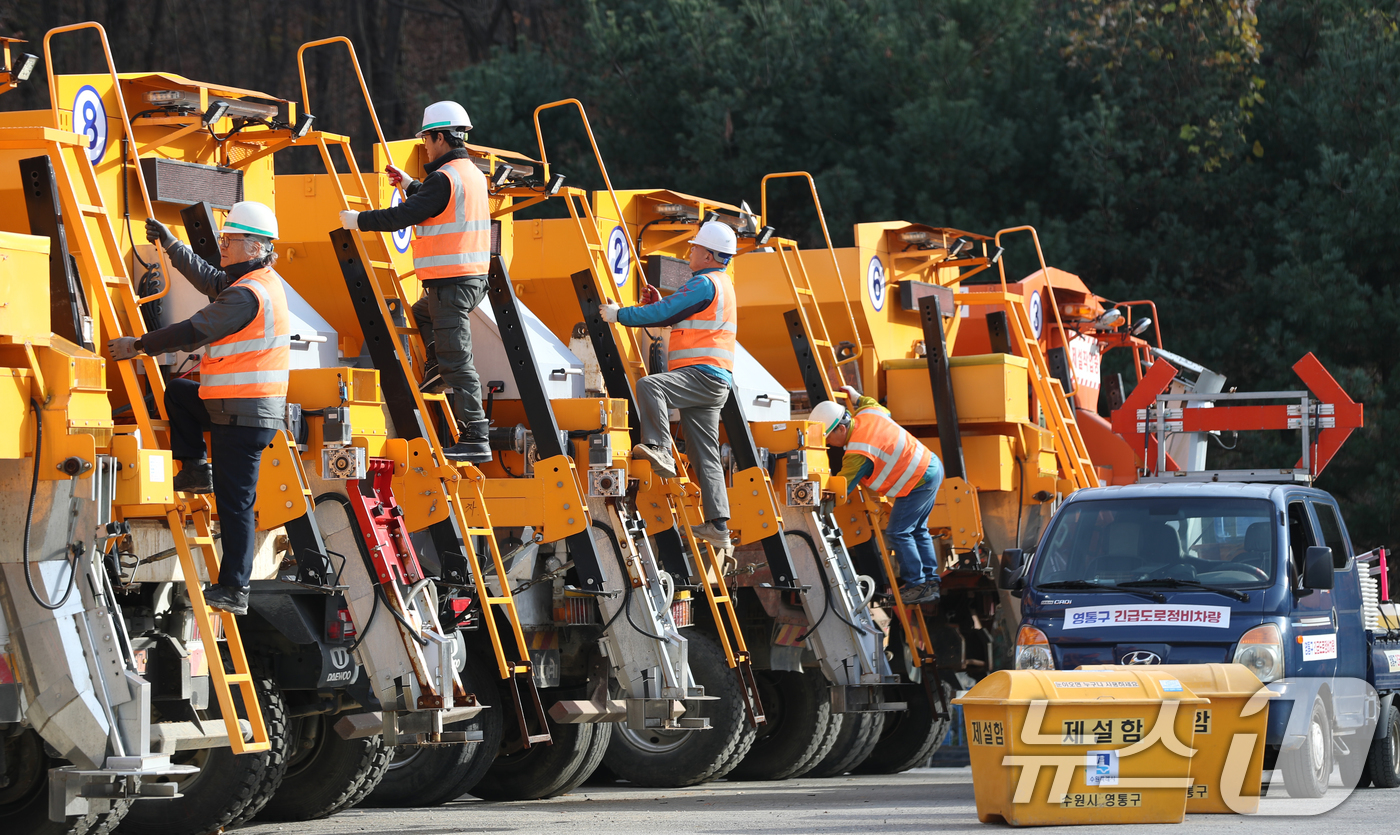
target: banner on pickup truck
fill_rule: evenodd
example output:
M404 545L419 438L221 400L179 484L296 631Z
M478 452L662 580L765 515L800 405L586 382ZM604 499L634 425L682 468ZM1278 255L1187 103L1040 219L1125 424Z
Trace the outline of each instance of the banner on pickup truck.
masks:
M1070 608L1065 610L1063 628L1067 630L1105 626L1151 626L1172 625L1194 627L1229 628L1231 608L1227 607L1188 605L1111 605L1109 606Z

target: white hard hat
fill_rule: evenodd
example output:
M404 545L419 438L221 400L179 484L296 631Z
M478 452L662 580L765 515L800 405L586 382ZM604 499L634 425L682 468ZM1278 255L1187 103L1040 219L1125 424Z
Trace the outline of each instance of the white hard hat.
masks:
M456 102L448 101L441 101L430 104L425 108L421 130L415 136L422 137L426 132L439 130L453 132L464 132L472 128L472 124L465 108Z
M717 253L732 256L737 253L737 237L735 231L725 223L718 221L709 221L701 225L697 235L688 243L705 248Z
M839 403L833 400L826 400L816 405L809 414L808 420L819 422L823 425L823 435L828 435L836 429L838 425L847 414L847 410Z
M278 223L274 213L267 205L254 201L243 201L233 205L219 233L232 233L262 236L274 239L278 238Z

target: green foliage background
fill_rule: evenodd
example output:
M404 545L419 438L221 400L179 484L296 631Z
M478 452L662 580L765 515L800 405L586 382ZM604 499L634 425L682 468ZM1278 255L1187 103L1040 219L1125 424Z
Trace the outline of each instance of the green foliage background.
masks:
M758 206L759 180L768 172L802 169L814 173L838 246L856 221L900 219L988 232L1025 222L1037 226L1051 260L1111 298L1157 300L1167 347L1222 373L1244 391L1297 388L1290 365L1312 350L1366 409L1367 428L1355 434L1319 482L1342 498L1357 547L1395 544L1400 439L1396 285L1400 215L1400 60L1396 3L1355 0L1199 0L1164 4L1118 0L848 0L579 0L563 38L546 51L525 43L457 73L436 92L466 102L479 129L474 138L498 147L535 148L531 111L540 102L574 96L586 103L615 185L662 187ZM1216 465L1289 465L1298 454L1292 437L1242 437L1235 452L1212 451ZM586 185L598 185L590 153L561 117L544 116L551 156ZM782 232L819 242L815 221L791 192L779 217ZM1031 260L1013 250L1013 269L1030 272Z

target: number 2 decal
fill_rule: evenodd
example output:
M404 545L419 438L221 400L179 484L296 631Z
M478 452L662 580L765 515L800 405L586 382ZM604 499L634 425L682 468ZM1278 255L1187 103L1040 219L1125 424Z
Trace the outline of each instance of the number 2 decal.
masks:
M614 227L610 234L606 251L609 257L609 267L616 286L621 287L626 284L631 270L631 260L625 228L619 225Z

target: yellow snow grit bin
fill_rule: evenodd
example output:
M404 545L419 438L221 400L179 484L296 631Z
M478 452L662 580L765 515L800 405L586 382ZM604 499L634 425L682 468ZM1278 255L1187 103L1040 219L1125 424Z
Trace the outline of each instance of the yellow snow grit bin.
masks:
M1156 667L1107 671L996 671L955 702L963 706L979 821L1023 825L1178 823L1184 819L1193 741L1195 709L1208 705L1182 682Z
M1186 812L1191 813L1253 813L1257 811L1261 792L1262 769L1268 722L1268 700L1278 695L1265 687L1248 667L1240 664L1201 664L1158 665L1152 668L1180 681L1196 695L1208 699L1210 704L1193 709L1193 721L1197 751L1191 762L1192 787L1188 790ZM1077 668L1082 670L1123 672L1132 668L1122 666L1096 665Z

